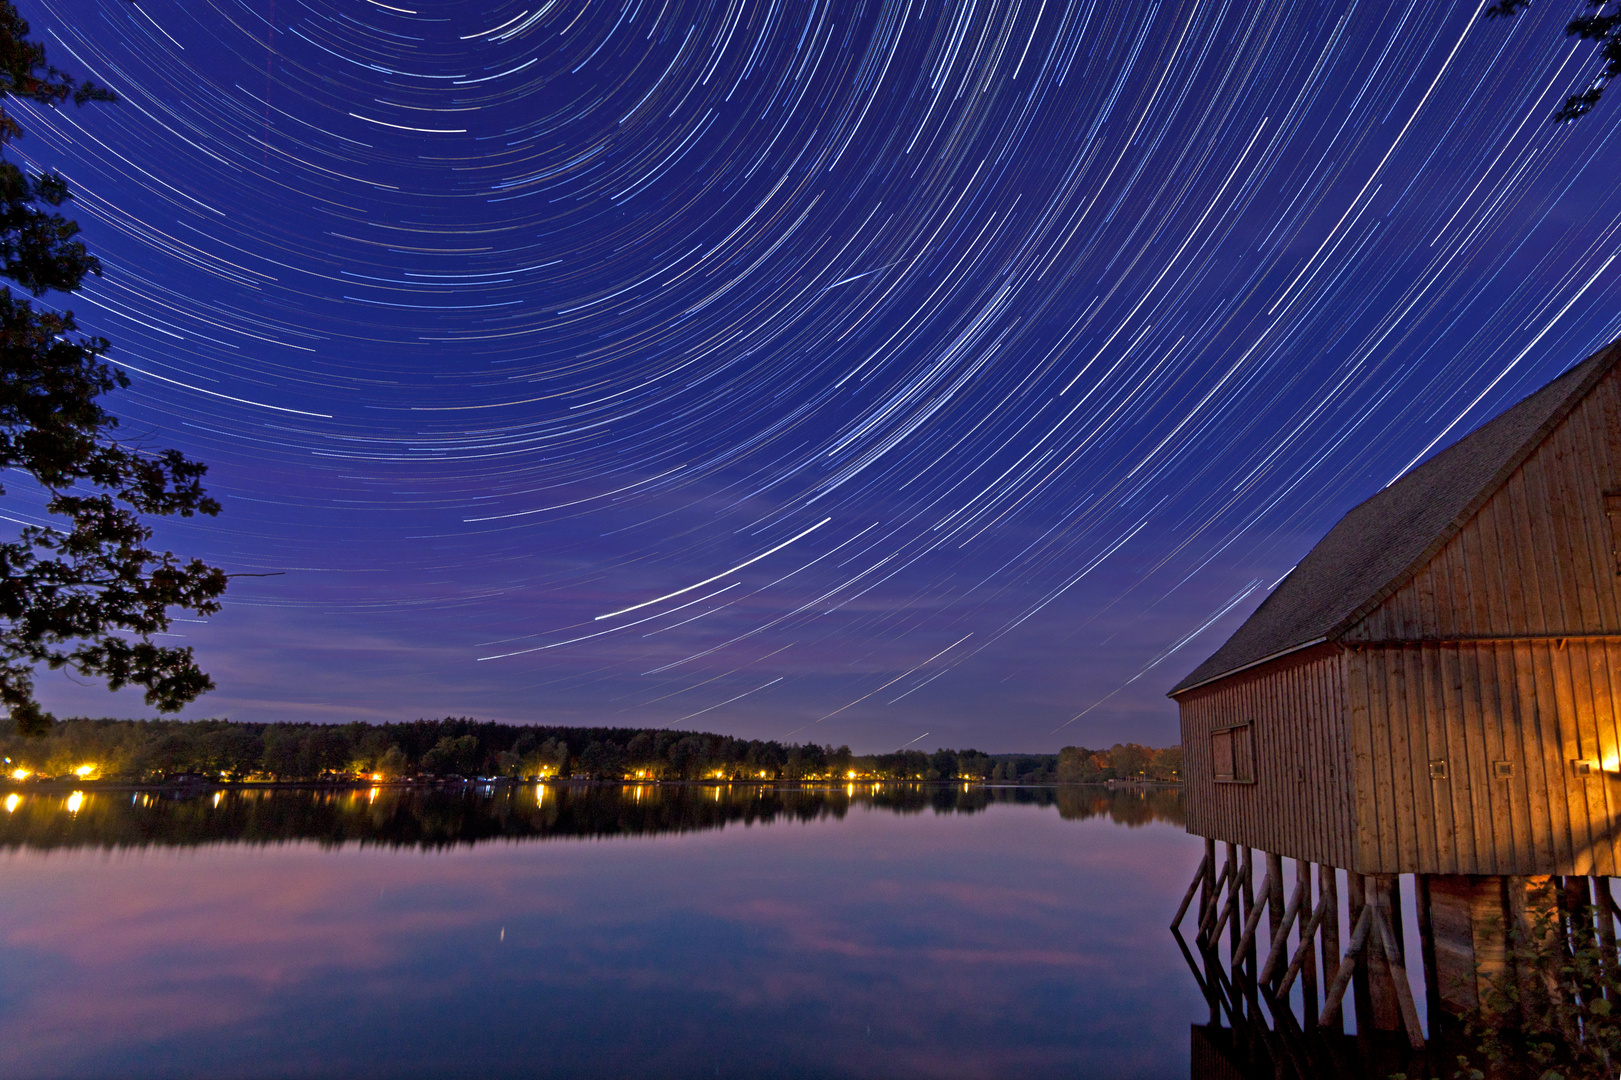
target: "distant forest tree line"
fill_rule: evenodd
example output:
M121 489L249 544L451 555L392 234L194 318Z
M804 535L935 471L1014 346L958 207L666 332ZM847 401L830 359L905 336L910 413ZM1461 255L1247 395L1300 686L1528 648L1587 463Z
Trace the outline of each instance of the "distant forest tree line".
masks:
M960 780L1031 784L1180 779L1181 747L1157 750L1129 743L1101 751L1069 746L1056 755L986 754L976 750L907 751L857 756L846 746L785 743L658 729L516 726L461 718L378 725L270 724L209 721L79 719L56 722L43 737L18 734L14 725L0 723L0 749L13 776L70 777L144 781L191 773L211 779L305 781L369 777L386 780L433 777L583 778L602 780L840 780L845 779Z
M494 841L533 841L687 833L744 825L841 820L857 807L906 815L978 815L994 805L1051 806L1065 821L1105 818L1121 826L1137 827L1161 821L1182 827L1186 822L1180 791L1170 788L1125 791L1083 786L873 784L849 789L836 783L709 790L673 785L636 793L603 785L578 785L551 792L522 784L490 789L481 785L392 787L335 798L327 791L292 788L268 791L228 792L220 799L90 792L75 812L64 813L60 795L25 797L0 818L0 851L169 847L313 841L330 848L351 844L434 850Z

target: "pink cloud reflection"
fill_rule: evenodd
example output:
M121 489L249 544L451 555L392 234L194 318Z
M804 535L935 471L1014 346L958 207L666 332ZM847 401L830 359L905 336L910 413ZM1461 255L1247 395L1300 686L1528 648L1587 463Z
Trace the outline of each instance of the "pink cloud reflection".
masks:
M995 1025L1024 1022L1033 986L1084 995L1154 994L1163 983L1193 1002L1191 979L1143 956L1175 953L1160 927L1198 853L1175 827L1121 830L1104 821L1064 822L1049 808L1002 806L971 817L855 810L846 819L619 841L496 844L436 854L306 845L11 854L0 858L0 944L11 979L0 1014L0 1074L94 1075L118 1061L146 1062L142 1069L223 1075L339 1071L390 1039L401 1058L427 1063L444 1049L396 1018L423 1012L477 1027L491 994L541 1010L597 993L679 1003L710 1043L751 1017L778 1026L799 1013L823 1016L818 1034L781 1029L777 1041L847 1075L950 1076L1021 1062L1036 1074L1071 1066L1077 1049L1060 1040L1045 1046L994 1042ZM1118 1047L1117 1062L1184 1053L1191 1010L1170 1007L1165 1033L1133 1033L1146 1048ZM298 1037L305 1010L352 1030L391 1033L347 1046ZM245 1057L250 1046L273 1046L279 1060ZM1087 1021L1100 1031L1119 1026L1101 1013ZM498 1074L499 1035L492 1034L491 1071ZM861 1041L876 1019L885 1038Z

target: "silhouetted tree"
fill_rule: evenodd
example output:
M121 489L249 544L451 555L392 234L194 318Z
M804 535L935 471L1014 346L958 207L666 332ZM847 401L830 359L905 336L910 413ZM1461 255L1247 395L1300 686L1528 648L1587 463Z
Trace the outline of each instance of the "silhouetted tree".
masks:
M151 637L169 629L171 607L212 615L228 581L221 570L148 547L153 535L142 516L216 514L221 507L200 486L206 467L172 450L154 450L113 439L117 422L96 400L128 380L102 358L109 346L105 339L78 336L72 312L44 309L0 285L0 468L25 473L46 493L45 510L58 524L26 525L0 547L0 699L21 734L43 735L53 722L35 699L33 675L39 663L106 682L109 688L144 686L146 703L173 712L214 686L196 664L190 648L157 645ZM45 105L113 101L111 92L52 68L12 2L0 0L0 274L36 299L49 292L73 293L102 268L77 237L80 227L57 210L72 197L62 177L54 172L31 175L3 156L3 148L24 132L3 102L17 97Z
M473 773L479 765L479 741L472 733L457 737L443 736L422 758L422 766L425 772L465 775Z
M1616 0L1584 0L1590 14L1576 16L1567 24L1566 35L1594 42L1603 66L1583 91L1569 96L1553 118L1556 123L1571 122L1587 114L1596 105L1608 83L1621 74L1621 3ZM1531 6L1531 0L1499 0L1484 12L1489 17L1511 17Z

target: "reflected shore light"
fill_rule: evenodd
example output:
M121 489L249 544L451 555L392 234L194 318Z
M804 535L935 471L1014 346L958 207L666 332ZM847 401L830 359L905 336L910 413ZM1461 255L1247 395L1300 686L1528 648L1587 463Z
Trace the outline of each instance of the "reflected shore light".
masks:
M71 813L77 813L83 805L84 799L84 793L79 791L75 791L71 793L66 801L66 809Z
M5 808L8 813L14 812L21 803L21 796L15 793L11 793L5 800Z

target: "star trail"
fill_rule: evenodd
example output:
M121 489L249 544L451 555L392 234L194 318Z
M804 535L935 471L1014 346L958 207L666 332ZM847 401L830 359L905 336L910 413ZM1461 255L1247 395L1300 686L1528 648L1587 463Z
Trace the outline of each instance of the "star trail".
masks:
M237 579L215 620L178 624L220 686L185 714L269 719L394 720L455 714L511 721L679 725L885 751L918 738L1001 751L1176 737L1165 689L1220 641L1342 512L1621 331L1621 197L1612 181L1618 101L1573 126L1548 119L1593 73L1592 51L1561 33L1573 11L1548 1L1515 20L1485 20L1485 3L1023 0L631 0L625 3L77 0L21 7L57 65L114 89L121 102L68 111L21 107L20 159L64 172L103 274L71 306L133 380L113 405L129 434L206 460L221 518L164 524L161 539L233 571L283 576ZM143 715L139 701L44 675L39 690L58 714ZM20 489L7 497L8 520L38 520L42 502Z

